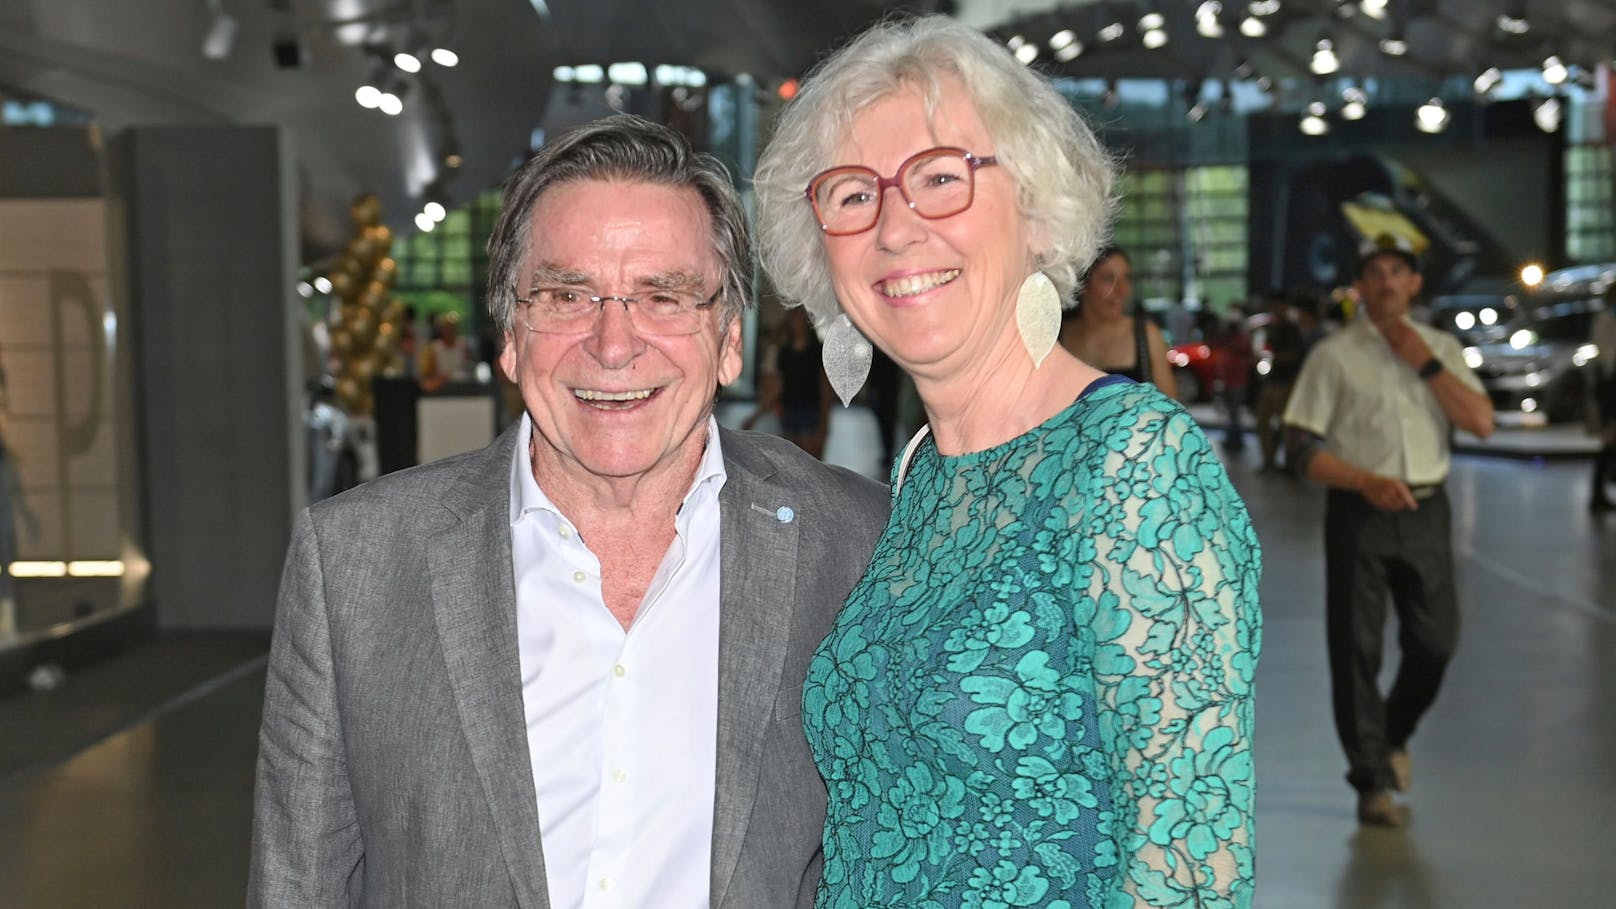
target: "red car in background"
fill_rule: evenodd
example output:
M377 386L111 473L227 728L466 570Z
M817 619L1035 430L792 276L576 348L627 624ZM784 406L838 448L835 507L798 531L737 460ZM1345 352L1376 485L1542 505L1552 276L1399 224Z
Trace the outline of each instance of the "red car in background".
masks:
M1217 384L1220 367L1219 354L1206 340L1194 340L1172 346L1168 352L1168 358L1172 364L1179 399L1186 402L1204 402L1212 400ZM1259 376L1266 374L1271 354L1259 336L1270 320L1268 313L1259 313L1245 319L1245 329L1253 341L1253 348L1257 358L1256 371Z

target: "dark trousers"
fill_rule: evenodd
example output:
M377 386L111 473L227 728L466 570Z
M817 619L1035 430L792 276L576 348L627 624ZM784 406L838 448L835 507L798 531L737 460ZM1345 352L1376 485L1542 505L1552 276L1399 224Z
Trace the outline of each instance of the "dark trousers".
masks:
M1389 752L1403 747L1435 696L1458 638L1459 618L1452 559L1450 507L1444 492L1437 487L1412 511L1382 512L1356 493L1332 489L1327 496L1325 523L1327 638L1335 724L1349 764L1348 782L1359 791L1389 788L1394 780L1388 762ZM1397 612L1400 661L1391 691L1383 697L1378 684L1388 598Z

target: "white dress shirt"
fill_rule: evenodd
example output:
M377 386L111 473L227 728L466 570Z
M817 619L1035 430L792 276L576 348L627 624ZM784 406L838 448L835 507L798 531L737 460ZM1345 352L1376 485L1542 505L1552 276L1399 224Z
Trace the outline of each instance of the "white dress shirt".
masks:
M603 603L599 562L568 517L559 512L535 482L528 453L533 424L524 416L512 469L510 510L522 691L550 902L554 909L660 908L705 909L709 905L711 845L715 789L720 575L719 492L726 479L715 422L708 421L707 446L693 484L674 519L676 534L627 632Z
M1285 411L1284 422L1324 438L1326 449L1349 463L1378 475L1394 477L1414 486L1442 483L1449 470L1451 424L1425 379L1393 352L1367 316L1359 316L1351 325L1315 345L1304 362ZM1446 369L1471 389L1485 391L1480 381L1464 361L1462 344L1452 336L1408 319Z

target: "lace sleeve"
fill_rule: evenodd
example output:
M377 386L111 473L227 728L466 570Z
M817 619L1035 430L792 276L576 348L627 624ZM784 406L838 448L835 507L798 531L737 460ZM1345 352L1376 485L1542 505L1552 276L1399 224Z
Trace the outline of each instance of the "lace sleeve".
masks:
M1102 523L1090 526L1095 548L1087 589L1097 602L1095 673L1101 736L1110 765L1116 813L1110 835L1123 864L1115 886L1138 906L1250 907L1254 884L1253 678L1261 640L1257 593L1261 552L1246 511L1202 433L1186 413L1145 408L1115 429L1097 496Z

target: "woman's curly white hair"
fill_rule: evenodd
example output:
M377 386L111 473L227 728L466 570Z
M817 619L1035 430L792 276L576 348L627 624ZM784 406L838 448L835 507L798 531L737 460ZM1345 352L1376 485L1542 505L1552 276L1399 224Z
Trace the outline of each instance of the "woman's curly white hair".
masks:
M1115 163L1082 117L1044 78L1021 65L1007 50L974 29L948 17L932 16L879 23L827 59L805 80L803 90L784 110L754 175L761 262L784 299L804 305L821 328L841 313L821 240L821 228L804 193L812 176L841 162L831 160L860 110L906 86L922 91L931 117L936 118L943 84L952 79L970 97L995 146L970 152L995 155L1016 184L1019 210L1033 230L1028 235L1047 237L1048 248L1032 251L1069 306L1079 277L1104 242L1114 204Z

